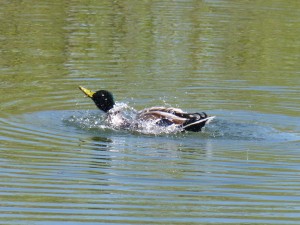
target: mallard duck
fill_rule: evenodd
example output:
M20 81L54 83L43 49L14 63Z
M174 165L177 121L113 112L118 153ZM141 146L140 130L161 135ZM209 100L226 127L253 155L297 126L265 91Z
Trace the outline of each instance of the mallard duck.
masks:
M178 108L168 107L151 107L137 112L136 120L143 121L155 121L158 126L168 126L174 124L183 130L188 131L198 132L208 123L215 117L211 116L207 116L207 114L203 112L201 113L189 113L185 112ZM111 92L105 90L101 90L94 92L83 87L79 85L79 89L87 96L92 99L97 107L101 110L106 113L110 116L118 114L120 112L112 110L115 106L115 102L113 96ZM130 123L125 119L120 116L121 123L126 127Z

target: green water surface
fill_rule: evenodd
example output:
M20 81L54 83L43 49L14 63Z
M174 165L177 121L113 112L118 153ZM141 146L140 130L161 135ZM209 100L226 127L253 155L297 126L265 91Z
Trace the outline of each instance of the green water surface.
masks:
M0 5L0 224L26 225L71 224L258 224L300 224L300 121L300 1L293 0L247 1L203 0L175 1L109 1L82 0L60 1L21 1L3 0ZM190 112L204 111L217 117L202 133L147 135L136 132L120 131L102 127L101 116L92 102L77 89L79 84L94 90L107 89L114 93L117 102L126 104L138 110L152 106L175 106Z

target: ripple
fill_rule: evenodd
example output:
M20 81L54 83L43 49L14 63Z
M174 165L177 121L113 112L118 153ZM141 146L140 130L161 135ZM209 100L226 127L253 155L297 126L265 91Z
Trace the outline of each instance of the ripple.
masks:
M30 146L37 145L48 149L52 146L74 146L88 138L93 138L97 141L106 145L111 142L110 137L125 137L138 138L142 135L150 135L149 138L153 138L158 135L162 137L177 138L184 142L213 141L242 142L259 142L263 143L299 141L299 133L293 127L296 123L297 118L290 117L286 120L290 123L280 124L273 123L281 120L280 115L260 114L256 114L249 112L247 117L247 112L235 111L213 111L212 114L217 115L216 119L206 126L203 132L195 133L189 132L183 133L169 129L168 130L158 129L151 133L147 130L153 127L146 125L146 130L129 130L117 129L106 123L105 115L98 111L71 110L65 111L48 111L26 114L0 120L1 132L1 139L9 149L9 143L20 146ZM228 115L222 118L224 114Z
M268 141L290 141L299 140L299 136L297 132L285 132L281 124L281 130L273 127L274 123L269 122L279 117L278 115L273 115L257 114L249 113L248 118L251 119L247 121L241 120L245 117L246 112L235 111L227 112L228 114L233 115L233 118L224 119L224 118L219 119L225 112L223 111L220 112L216 111L214 112L219 115L210 124L205 127L204 131L196 134L189 134L204 138L224 139L231 140ZM63 120L68 126L72 126L90 131L94 130L95 131L99 130L106 131L111 130L120 131L120 130L106 122L106 118L104 114L99 113L99 111L89 111L85 112L81 112L81 114L73 115ZM134 128L127 130L131 133L152 134L156 135L167 134L180 134L181 130L171 126L168 128L156 126L156 124L144 122L138 129ZM297 119L291 117L286 120L292 123ZM255 117L260 117L260 121ZM131 118L133 117L131 112Z
M290 149L281 154L279 150L286 145L286 141L278 142L278 132L285 137L285 133L271 127L268 123L254 125L250 119L246 122L243 118L248 113L231 111L228 115L233 114L236 121L234 126L228 116L214 121L201 133L188 133L158 136L113 129L106 126L103 115L97 111L67 111L47 111L20 115L1 120L1 189L0 193L2 205L0 219L25 224L21 221L37 223L56 222L60 223L71 222L82 224L104 223L144 223L153 221L158 224L178 222L178 218L187 218L184 222L195 223L221 220L230 223L245 223L249 221L261 222L260 217L273 224L280 223L271 216L275 211L278 218L287 218L290 224L296 223L294 216L299 209L300 200L294 191L300 191L297 176L299 172L297 152L292 146L297 149L298 141L289 142ZM225 111L216 111L218 118ZM249 137L252 132L263 132ZM263 120L264 114L256 115ZM227 216L219 218L220 212ZM247 216L240 215L247 210Z

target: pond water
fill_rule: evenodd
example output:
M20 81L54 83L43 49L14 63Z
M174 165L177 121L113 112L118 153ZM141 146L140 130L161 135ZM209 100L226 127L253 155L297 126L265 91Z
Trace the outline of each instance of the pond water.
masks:
M170 1L47 1L3 1L0 5L0 75L1 79L0 100L0 218L1 224L176 224L299 224L300 218L300 63L300 2L291 0L254 1L182 1L178 0ZM152 106L172 106L181 108L189 112L203 112L216 117L201 133L170 133L166 132L151 134L143 132L112 129L104 125L103 116L90 99L84 97L77 85L84 86L93 90L106 89L113 93L118 103L138 110Z

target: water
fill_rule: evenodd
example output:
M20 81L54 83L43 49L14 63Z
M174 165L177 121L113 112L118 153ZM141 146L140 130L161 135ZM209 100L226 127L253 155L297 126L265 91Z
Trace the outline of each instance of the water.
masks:
M40 3L3 1L0 5L0 55L1 98L0 111L0 224L232 224L299 224L300 218L299 113L300 93L299 66L300 4L296 1L140 1L44 1ZM200 133L162 132L142 132L145 130L125 130L112 128L105 123L103 114L97 110L93 103L78 90L78 84L94 90L107 89L113 93L117 102L128 110L140 110L146 107L157 106L179 107L189 112L204 111L216 118Z

